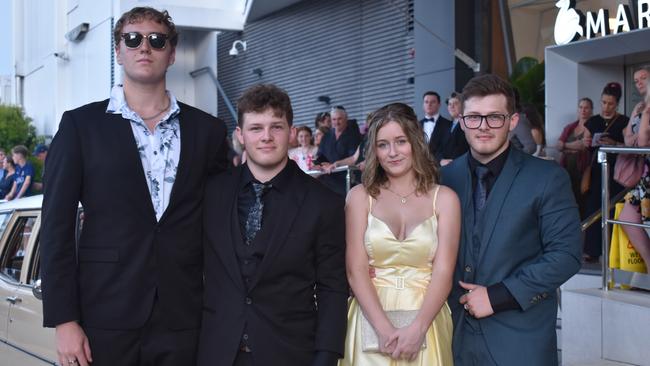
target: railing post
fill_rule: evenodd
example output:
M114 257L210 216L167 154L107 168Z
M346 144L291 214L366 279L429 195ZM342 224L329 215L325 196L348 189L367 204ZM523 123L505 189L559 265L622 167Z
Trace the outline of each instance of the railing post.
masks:
M601 181L602 187L602 195L601 199L602 205L601 228L602 232L602 283L603 291L608 291L609 275L609 246L610 242L608 226L608 222L610 209L609 204L609 168L607 160L607 153L599 149L597 154L598 161L601 165L602 171Z
M351 186L351 166L347 166L346 173L346 194L349 193Z

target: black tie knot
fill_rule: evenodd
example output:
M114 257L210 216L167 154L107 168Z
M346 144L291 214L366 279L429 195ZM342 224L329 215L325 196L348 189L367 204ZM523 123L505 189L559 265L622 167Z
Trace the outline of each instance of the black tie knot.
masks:
M424 122L435 122L435 118L424 118Z
M253 188L256 198L259 199L271 188L271 185L269 184L253 182L252 183Z
M475 173L479 181L485 182L490 172L489 170L486 166L480 165L475 168Z

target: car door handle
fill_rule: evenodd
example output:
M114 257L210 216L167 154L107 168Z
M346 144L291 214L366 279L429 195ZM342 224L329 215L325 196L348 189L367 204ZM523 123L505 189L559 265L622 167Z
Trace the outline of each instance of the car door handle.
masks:
M22 299L16 296L11 296L6 298L6 301L10 302L12 304L20 303L22 300Z

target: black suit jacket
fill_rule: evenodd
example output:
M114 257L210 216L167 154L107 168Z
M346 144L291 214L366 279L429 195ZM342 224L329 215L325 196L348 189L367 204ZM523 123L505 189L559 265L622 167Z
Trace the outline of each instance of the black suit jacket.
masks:
M442 157L443 147L450 137L450 132L452 124L451 121L441 116L439 116L438 120L437 120L433 131L429 140L429 149L433 157L438 161L440 161ZM420 122L423 127L424 120L423 118Z
M327 351L342 355L344 351L348 289L345 270L345 237L343 199L300 170L294 162L290 161L291 175L287 188L278 193L286 196L283 212L265 213L264 227L272 227L265 256L247 290L243 282L233 245L243 245L237 212L237 195L242 168L236 168L209 180L206 187L204 211L205 285L204 310L199 349L199 365L232 365L239 348L245 325L254 360L260 365L310 365L316 351Z
M457 125L455 129L451 132L447 140L444 144L442 148L442 159L455 159L459 157L465 153L469 150L469 146L466 139L465 134L460 125Z
M64 113L57 133L52 142L46 163L41 235L41 253L44 325L50 327L76 319L86 326L110 329L134 329L142 326L150 315L156 294L168 326L173 329L199 328L201 319L203 263L201 240L201 215L204 184L209 174L222 171L226 165L226 128L221 120L180 102L181 149L177 175L171 194L170 203L161 219L157 222L130 122L118 114L106 114L107 100L86 105ZM85 210L83 228L77 249L75 243L75 219L79 201Z

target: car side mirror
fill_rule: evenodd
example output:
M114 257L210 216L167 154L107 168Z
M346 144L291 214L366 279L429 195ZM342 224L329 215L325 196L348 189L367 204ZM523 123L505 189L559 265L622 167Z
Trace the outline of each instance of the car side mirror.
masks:
M41 283L41 279L37 279L32 286L32 292L35 298L39 299L37 300L42 300L42 294Z

